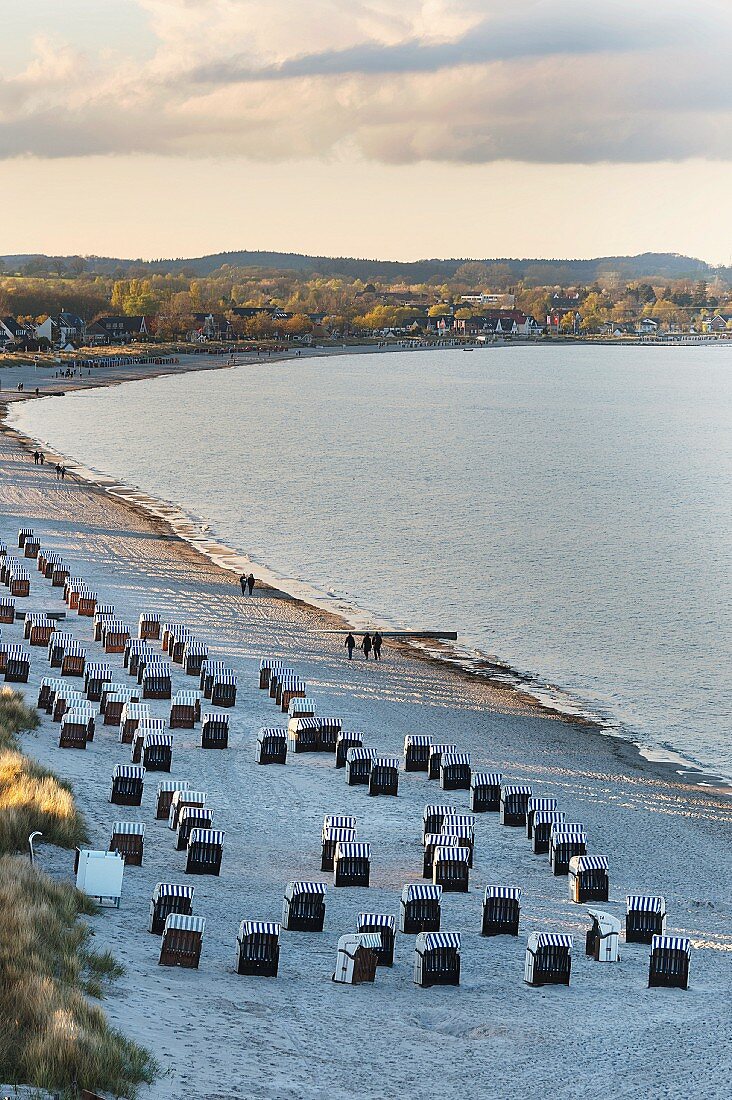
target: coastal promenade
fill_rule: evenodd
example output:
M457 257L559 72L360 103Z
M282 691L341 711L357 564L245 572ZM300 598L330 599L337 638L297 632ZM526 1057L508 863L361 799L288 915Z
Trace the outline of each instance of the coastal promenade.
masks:
M45 548L59 552L131 624L144 609L184 623L239 674L239 690L227 752L201 751L198 731L176 731L172 776L203 790L226 837L221 877L195 879L195 912L208 922L199 971L158 968L159 941L146 931L150 896L157 881L184 881L184 859L165 824L154 820L154 776L146 787L143 806L124 815L147 825L144 866L127 869L121 909L94 917L97 948L110 948L127 969L105 1004L109 1017L126 1034L153 1049L165 1073L142 1100L232 1100L244 1097L363 1098L537 1094L574 1098L611 1086L613 1096L726 1097L732 1024L726 1002L732 978L731 876L732 798L639 757L633 746L548 714L519 695L390 645L382 665L345 661L340 637L323 632L339 623L324 613L265 588L242 598L235 576L219 568L158 522L80 480L56 481L52 469L36 467L18 440L5 434L0 441L0 537L13 544L20 526L33 526ZM463 933L461 987L423 990L413 985L413 937L398 934L394 969L378 971L376 985L353 988L331 984L337 940L364 910L397 914L402 884L420 880L422 808L444 800L467 810L466 792L444 795L420 773L400 776L399 798L369 798L362 788L349 788L329 755L291 756L285 769L255 765L256 730L283 721L256 683L260 656L282 658L305 678L322 714L338 715L371 746L400 755L405 733L422 732L471 752L474 768L500 770L508 781L531 784L535 794L557 797L569 819L585 822L591 850L610 859L611 913L622 914L626 892L662 893L668 902L668 931L691 936L693 948L690 991L647 990L648 947L622 944L622 963L604 967L583 956L586 909L568 902L566 878L551 876L546 857L534 856L522 830L501 828L494 814L478 816L470 892L445 896L442 927ZM320 829L324 813L355 814L360 838L372 846L371 888L329 890L324 934L283 933L280 975L276 980L244 978L234 972L236 933L240 919L280 920L284 885L293 878L331 879L320 871ZM114 730L102 727L84 754L58 750L58 727L47 719L24 740L24 750L71 781L96 847L105 848L120 810L108 802L111 771L128 757ZM530 988L522 982L525 936L539 930L572 933L575 944L571 987ZM479 936L481 891L489 882L523 888L522 927L519 939ZM72 876L73 854L41 845L38 863L53 875ZM35 580L28 609L63 608L46 582ZM48 663L37 649L26 696L32 701ZM91 650L89 621L71 615L64 625ZM16 640L17 626L4 628L3 640ZM179 673L174 687L191 686Z

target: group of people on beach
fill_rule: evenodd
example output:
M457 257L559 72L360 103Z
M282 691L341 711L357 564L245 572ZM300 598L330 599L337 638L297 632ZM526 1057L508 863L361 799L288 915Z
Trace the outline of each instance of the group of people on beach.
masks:
M252 595L255 584L255 578L253 574L247 575L243 573L239 579L242 595Z
M365 660L368 660L372 651L376 661L380 660L383 641L381 634L376 630L372 635L368 632L363 635L360 646L364 653ZM353 659L353 652L357 644L353 634L349 632L345 641L345 648L347 649L349 661Z
M67 468L63 465L56 462L55 467L56 480L64 480L67 473ZM33 452L34 465L45 465L45 454L39 450Z

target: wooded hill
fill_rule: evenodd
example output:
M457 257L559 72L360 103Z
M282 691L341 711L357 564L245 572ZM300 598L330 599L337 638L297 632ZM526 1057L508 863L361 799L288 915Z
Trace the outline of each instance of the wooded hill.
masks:
M411 262L387 261L348 257L311 256L295 253L252 251L232 251L191 258L174 258L149 261L108 257L48 256L40 254L8 255L0 257L5 272L39 275L61 269L70 273L100 274L120 278L127 276L166 273L200 277L209 275L224 268L287 271L353 280L437 284L450 280L459 268L471 263L482 265L506 279L536 286L557 285L588 285L611 272L628 281L643 279L700 279L731 274L730 269L714 267L701 260L673 253L645 253L633 256L611 256L586 259L495 258L491 259L427 259Z

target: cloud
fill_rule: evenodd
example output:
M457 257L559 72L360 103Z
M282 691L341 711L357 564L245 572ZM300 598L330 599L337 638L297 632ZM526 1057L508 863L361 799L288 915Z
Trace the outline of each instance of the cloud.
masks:
M523 161L551 163L639 162L690 158L732 159L732 90L725 60L732 41L732 13L722 0L701 0L692 11L683 0L609 0L597 11L584 0L527 0L512 7L490 0L314 0L307 5L279 0L139 0L151 35L141 56L110 57L77 51L73 43L39 39L22 72L0 79L0 156L81 157L96 154L153 153L185 157L241 155L268 161L340 155L343 149L382 163Z

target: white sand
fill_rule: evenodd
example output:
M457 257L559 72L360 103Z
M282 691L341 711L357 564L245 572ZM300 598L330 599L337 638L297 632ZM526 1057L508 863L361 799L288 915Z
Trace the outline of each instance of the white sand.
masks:
M332 620L269 592L242 599L235 580L144 517L85 484L56 482L51 469L39 469L5 436L0 441L0 536L14 546L19 525L29 525L133 625L145 608L184 622L240 673L229 751L202 751L199 731L176 731L172 775L204 789L226 839L221 877L195 877L195 912L208 921L199 971L158 968L159 939L146 932L150 896L157 880L184 882L185 854L174 850L173 833L153 817L158 774L150 773L141 809L113 807L108 800L112 767L130 759L114 728L102 726L86 752L58 750L58 727L46 718L24 749L71 781L97 847L107 848L112 821L123 818L147 823L144 866L126 870L122 908L93 918L98 947L111 949L127 969L105 1004L111 1021L155 1052L164 1070L160 1081L140 1094L147 1100L419 1097L518 1096L727 1097L732 1066L731 799L723 793L678 779L674 771L642 761L633 748L581 726L548 717L532 706L463 675L388 647L383 665L345 662L340 638L312 632ZM522 830L501 828L493 814L477 817L475 862L469 895L445 895L442 927L463 933L461 987L421 989L412 984L414 938L398 934L394 969L379 969L374 986L348 987L331 983L338 935L353 929L360 910L397 913L402 884L421 880L423 804L443 800L437 784L419 774L401 775L399 798L369 798L363 787L349 788L330 755L292 755L285 769L254 764L257 729L285 721L257 683L258 659L265 655L284 657L305 677L322 713L339 715L372 746L400 754L405 732L428 732L471 752L474 767L500 768L510 780L530 782L536 794L557 796L569 819L586 822L591 852L608 854L611 868L611 911L621 916L626 892L664 893L671 931L692 936L693 948L690 991L647 989L648 947L623 944L620 965L600 965L584 957L585 909L567 901L567 879L552 877L546 858L533 855ZM320 828L326 811L356 814L359 838L372 844L372 888L329 890L324 934L283 933L278 979L240 978L234 968L237 927L243 917L280 920L283 889L290 878L331 879L320 871ZM532 930L569 931L576 937L571 987L529 988L522 980L526 934ZM488 882L523 887L522 930L520 938L480 938L481 895ZM59 593L35 572L28 609L63 608ZM71 875L73 855L41 846L39 863L55 875ZM91 622L72 615L64 626L86 643L90 659L101 659L101 647L91 641ZM43 649L34 649L29 699L49 670ZM3 641L20 641L22 624L3 628ZM455 792L443 799L467 809L467 793ZM174 687L198 686L178 671ZM167 717L168 704L153 703L153 714ZM127 681L119 656L117 680Z

